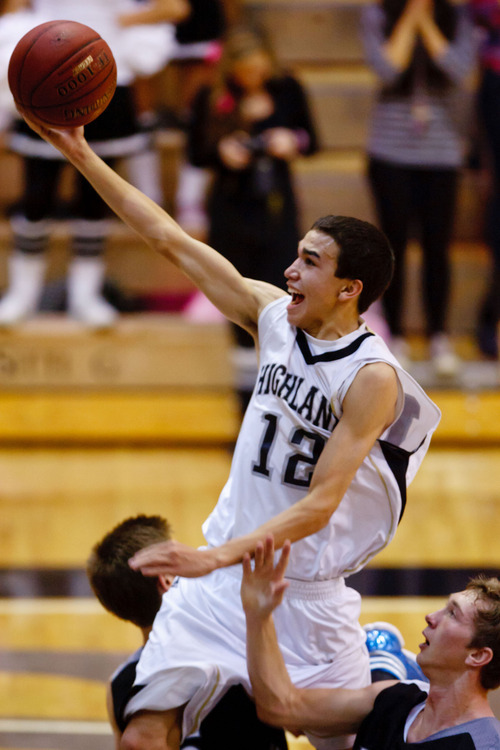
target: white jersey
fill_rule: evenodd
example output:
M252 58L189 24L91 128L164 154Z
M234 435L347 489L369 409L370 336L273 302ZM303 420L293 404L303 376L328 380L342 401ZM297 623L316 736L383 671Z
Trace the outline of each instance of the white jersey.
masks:
M390 354L383 341L363 324L356 331L336 341L318 341L288 324L286 309L290 297L283 297L267 306L259 318L260 372L238 439L231 472L218 503L202 528L209 545L218 545L249 532L305 496L320 453L342 415L342 402L359 369L370 362L387 361L397 372L400 388L397 418L371 450L325 529L293 544L287 575L290 581L282 603L273 614L281 650L292 681L300 687L362 687L370 683L366 635L359 624L360 594L345 584L344 576L361 567L392 538L404 508L406 484L412 479L428 447L429 439L439 420L439 410ZM136 693L127 704L126 715L146 709L159 711L183 705L183 736L195 731L204 715L233 683L250 687L246 664L246 625L240 597L241 565L235 565L199 578L179 578L165 597L137 667ZM321 750L352 747L353 737L321 738L310 736L309 740Z
M392 539L405 507L407 485L411 482L427 450L431 436L441 418L439 410L410 375L402 369L381 338L363 324L355 331L335 341L318 340L288 324L286 308L290 299L286 296L274 301L263 310L259 320L260 366L256 385L239 434L229 478L214 510L203 525L206 541L212 546L219 546L229 539L247 534L298 501L306 495L316 463L324 446L342 415L343 400L358 371L369 362L384 361L394 367L398 377L400 393L396 419L377 441L359 468L352 482L327 526L318 532L293 544L287 574L291 579L318 580L347 576L360 569Z

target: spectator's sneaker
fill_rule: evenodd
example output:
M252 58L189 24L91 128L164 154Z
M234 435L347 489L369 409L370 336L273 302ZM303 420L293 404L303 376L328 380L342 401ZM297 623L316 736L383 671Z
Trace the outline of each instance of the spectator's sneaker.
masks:
M459 374L460 366L460 360L454 351L450 340L444 333L439 333L432 336L430 342L430 352L433 365L436 375L441 378L454 378Z
M400 632L394 625L384 622L376 622L364 626L366 637L366 644L369 654L371 671L383 671L399 680L414 679L428 681L416 661L415 655L404 648L404 640Z

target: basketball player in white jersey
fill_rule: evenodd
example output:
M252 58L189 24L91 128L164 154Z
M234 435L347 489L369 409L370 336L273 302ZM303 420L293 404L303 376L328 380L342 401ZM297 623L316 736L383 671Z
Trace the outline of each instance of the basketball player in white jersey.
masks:
M292 679L299 687L348 685L359 688L371 682L365 636L358 622L360 596L345 584L345 577L364 566L392 537L404 510L407 487L422 460L439 419L439 410L392 356L381 339L370 331L359 315L384 292L392 275L393 255L385 237L373 225L351 218L330 216L317 221L299 244L297 258L285 272L288 291L244 277L217 251L186 234L170 216L104 164L85 141L82 129L48 130L33 122L35 130L60 150L90 182L111 208L153 248L182 270L225 315L254 335L260 355L260 373L236 446L231 473L219 501L203 528L208 546L196 550L175 541L154 545L133 557L130 565L148 575L180 575L165 598L137 667L137 681L126 710L128 721L120 747L149 750L166 741L169 748L178 748L179 738L194 732L211 707L235 682L250 686L246 667L245 620L240 600L241 560L269 532L279 549L288 538L292 543L288 590L276 618L279 641ZM343 737L329 741L329 748L348 748L353 738ZM318 747L321 739L310 736Z

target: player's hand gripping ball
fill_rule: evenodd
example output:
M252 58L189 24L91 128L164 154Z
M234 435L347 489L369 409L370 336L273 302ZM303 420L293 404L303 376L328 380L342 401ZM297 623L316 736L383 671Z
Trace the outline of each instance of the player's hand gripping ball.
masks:
M60 20L39 24L20 39L11 56L8 71L8 83L16 103L47 125L62 127L75 127L87 124L96 118L107 107L113 96L116 86L116 65L110 48L97 32L85 25L76 22Z

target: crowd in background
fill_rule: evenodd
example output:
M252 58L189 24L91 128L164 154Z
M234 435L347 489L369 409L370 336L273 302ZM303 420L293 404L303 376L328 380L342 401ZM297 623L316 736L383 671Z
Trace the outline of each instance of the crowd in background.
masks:
M126 161L130 180L159 203L164 202L160 158L154 135L163 128L176 128L185 135L185 149L177 178L176 216L187 231L202 237L228 257L242 273L284 286L283 270L293 259L303 227L291 168L296 157L314 154L320 147L307 93L293 72L283 68L263 34L244 22L242 6L219 0L115 0L105 3L69 4L64 9L80 21L100 25L113 37L113 30L139 29L143 39L152 39L145 59L130 64L117 48L118 89L111 107L87 129L87 135L110 162ZM396 273L382 301L389 346L407 367L412 353L404 323L407 248L410 239L417 239L422 251L422 305L429 356L439 376L454 377L461 367L449 333L451 273L450 250L454 236L460 178L472 150L471 133L478 133L483 166L491 175L490 203L485 221L484 240L491 251L492 270L476 324L477 343L482 356L498 357L497 326L500 316L500 138L497 123L500 118L500 8L495 0L474 0L458 5L447 0L381 0L364 6L359 30L365 61L378 80L366 147L368 186L372 194L375 220L391 241L396 257ZM82 179L70 205L61 207L58 191L62 162L14 116L1 122L8 147L22 157L24 172L23 196L10 210L13 249L8 260L7 285L0 303L0 326L12 326L33 315L47 300L45 284L46 251L53 219L69 220L73 255L66 278L47 303L94 328L111 327L118 317L107 290L104 251L109 232L106 208ZM57 17L58 3L53 0L3 0L0 39L13 32L6 20L18 17L17 32L22 30L30 11L36 21ZM233 330L243 402L253 382L256 361L250 340L238 329ZM158 89L158 73L175 64L177 75L175 104L172 108L169 93ZM462 102L473 75L477 75L475 107L464 116ZM5 103L5 91L0 91L0 108Z

